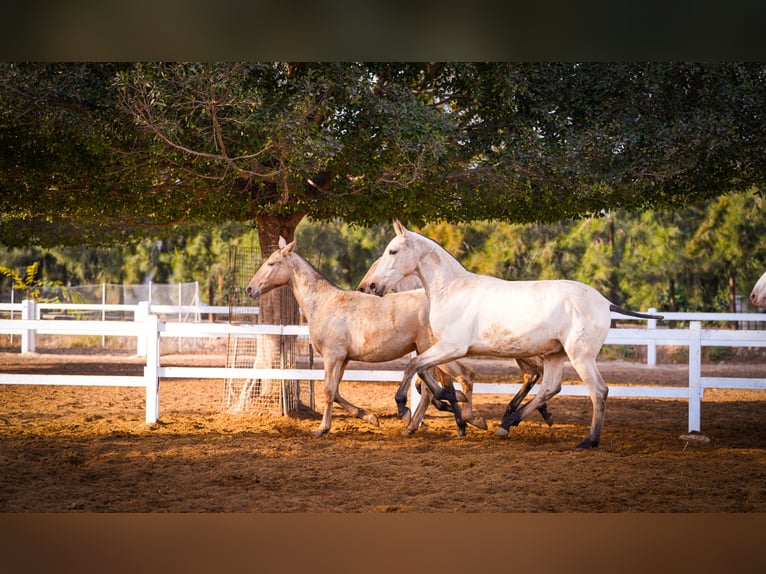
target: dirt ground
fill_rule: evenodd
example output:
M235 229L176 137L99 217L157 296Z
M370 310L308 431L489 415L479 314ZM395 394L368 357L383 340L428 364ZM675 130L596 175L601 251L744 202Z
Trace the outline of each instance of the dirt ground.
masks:
M413 437L401 437L402 423L396 416L395 383L343 383L340 390L351 401L378 414L381 426L374 427L335 407L332 431L320 440L311 436L324 403L319 382L314 411L304 408L295 416L221 414L222 380L166 380L161 383L161 421L152 425L144 424L145 392L140 388L0 385L0 512L48 513L191 512L473 513L477 512L766 513L766 429L763 424L766 391L708 390L702 406L702 431L710 443L681 440L687 429L686 401L610 398L600 447L588 452L573 449L587 435L591 413L589 398L557 397L548 404L556 423L550 428L537 416L530 417L503 439L492 435L509 397L477 394L474 406L488 419L489 431L468 427L467 437L458 439L452 415L429 409L424 426ZM125 353L44 352L25 357L16 352L0 352L0 373L142 374L142 360ZM607 383L685 385L689 374L684 364L662 364L653 368L627 361L604 361L600 365ZM764 377L766 360L704 364L703 375ZM223 356L199 354L163 356L162 364L224 366ZM492 365L481 371L482 380L519 382L518 369ZM565 383L577 380L570 368L565 373Z

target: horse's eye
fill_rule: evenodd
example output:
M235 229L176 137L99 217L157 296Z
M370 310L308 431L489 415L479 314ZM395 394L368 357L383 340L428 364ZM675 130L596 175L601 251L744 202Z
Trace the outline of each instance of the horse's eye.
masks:
M391 255L395 255L397 252L397 250L391 249L389 251L390 256Z

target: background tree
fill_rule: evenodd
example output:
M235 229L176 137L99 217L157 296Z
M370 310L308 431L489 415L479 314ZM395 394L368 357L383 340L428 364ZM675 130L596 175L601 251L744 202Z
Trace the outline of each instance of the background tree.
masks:
M700 271L703 283L703 291L709 305L712 300L726 301L729 312L737 312L737 282L739 277L751 285L762 271L762 262L766 254L766 246L763 239L766 234L766 219L764 212L762 198L752 193L723 196L709 204L700 223L689 243L689 251ZM722 287L720 277L725 278Z

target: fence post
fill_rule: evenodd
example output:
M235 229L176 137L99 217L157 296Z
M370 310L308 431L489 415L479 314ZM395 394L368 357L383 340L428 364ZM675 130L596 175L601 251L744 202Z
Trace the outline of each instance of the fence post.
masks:
M34 353L36 350L36 331L33 329L26 329L21 336L21 354ZM21 318L23 320L37 320L37 309L35 301L31 299L25 299L22 301Z
M656 366L656 354L657 346L655 338L650 338L647 347L647 365L652 367ZM657 319L649 319L647 322L647 329L656 329L657 325ZM656 314L656 308L649 308L648 313L651 314Z
M146 321L149 315L149 305L148 301L140 301L134 314L134 321L142 323ZM147 356L147 338L144 336L139 336L136 338L137 342L137 349L136 353L138 357L143 357Z
M701 431L701 401L704 394L704 390L701 379L701 321L691 321L689 327L689 401L688 432Z
M157 316L150 314L144 319L144 328L143 337L145 344L147 361L144 370L144 374L146 389L146 423L151 424L156 423L159 418L160 387L159 382L159 322Z

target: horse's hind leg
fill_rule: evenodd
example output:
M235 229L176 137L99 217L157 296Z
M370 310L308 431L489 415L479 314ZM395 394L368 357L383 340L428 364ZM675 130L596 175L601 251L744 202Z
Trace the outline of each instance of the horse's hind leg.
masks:
M518 409L520 403L528 394L533 386L540 378L540 374L536 373L530 378L525 373L524 380L521 387L508 404L504 413L503 418L510 417L514 411ZM537 409L543 419L549 426L553 426L553 415L547 410L547 406L544 402ZM515 423L518 424L519 420Z
M522 400L526 397L530 390L539 379L541 377L536 372L532 378L525 373L524 372L522 385L518 392L514 396L509 403L506 408L503 418L510 416L513 412L517 410Z
M461 386L467 399L464 406L462 408L462 418L468 423L482 430L487 430L487 425L485 419L480 415L474 413L472 404L473 384L474 383L462 377L460 379Z
M554 396L560 391L564 360L566 355L562 352L547 356L540 389L534 398L529 401L518 410L506 411L503 417L500 425L496 430L495 434L499 436L506 436L510 427L516 425L533 411L538 409L546 403L550 398Z
M504 416L510 416L510 413L517 409L523 399L534 385L540 378L543 372L543 361L542 357L537 356L523 359L517 358L516 362L522 373L523 379L523 383L521 388L509 403ZM548 425L553 426L553 417L547 408L547 403L542 403L537 410Z
M339 391L336 391L335 402L341 406L352 415L365 421L377 427L379 424L377 417L374 413L369 413L362 408L351 403L340 395Z
M604 380L597 367L595 358L590 358L582 359L569 357L572 365L589 390L593 408L592 420L588 438L578 445L576 449L585 449L597 447L600 441L600 436L604 420L606 400L608 395L608 388Z

